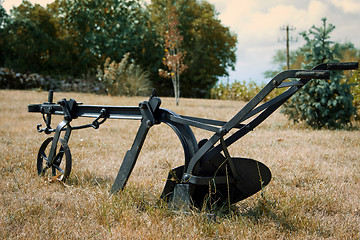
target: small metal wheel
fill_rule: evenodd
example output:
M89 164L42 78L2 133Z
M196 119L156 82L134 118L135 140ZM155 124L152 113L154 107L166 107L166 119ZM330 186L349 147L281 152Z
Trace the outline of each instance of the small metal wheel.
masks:
M65 140L60 137L56 148L54 160L52 164L48 164L47 162L51 147L53 141L53 137L48 137L42 144L39 150L37 160L37 171L40 176L46 176L46 172L51 169L51 175L56 176L60 175L58 178L65 182L69 176L71 171L71 167L72 163L70 150ZM63 160L64 156L66 158Z

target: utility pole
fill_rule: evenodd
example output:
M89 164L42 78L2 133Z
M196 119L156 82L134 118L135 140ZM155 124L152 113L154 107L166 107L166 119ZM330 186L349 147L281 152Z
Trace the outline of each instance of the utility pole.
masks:
M298 40L293 40L293 37L289 38L289 31L292 31L296 29L297 28L292 27L288 27L290 26L288 25L284 26L279 29L283 31L286 30L286 45L287 61L287 68L289 71L290 67L290 57L289 48L289 44L290 40L291 42L295 42Z

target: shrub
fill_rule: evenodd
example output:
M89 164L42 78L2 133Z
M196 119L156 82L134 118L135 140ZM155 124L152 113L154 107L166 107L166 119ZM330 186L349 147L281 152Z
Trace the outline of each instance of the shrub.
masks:
M353 94L353 104L357 111L355 115L356 119L356 120L360 120L360 116L359 112L360 106L360 71L355 71L350 80L351 90L352 96Z
M97 76L100 81L104 83L107 93L111 95L119 95L132 96L147 95L150 93L151 87L149 77L149 72L145 71L138 65L133 62L129 62L129 53L126 53L120 63L113 61L109 58L106 59L103 70L99 67Z
M211 91L211 98L225 100L232 100L249 101L266 85L264 84L258 84L255 82L251 81L247 83L244 81L240 82L236 81L233 83L229 84L225 84L221 83L215 86ZM264 100L266 101L271 99L276 96L282 92L283 92L283 89L276 89L268 95Z
M355 113L355 109L352 102L352 96L350 92L350 85L342 82L344 77L341 72L336 71L331 73L330 80L312 80L296 93L284 106L282 112L295 122L303 121L316 130L324 127L333 129L347 126L351 124L351 118ZM344 45L330 41L330 34L335 27L332 24L326 25L326 18L322 18L323 26L319 27L314 26L307 32L300 33L304 37L306 44L301 49L299 53L305 55L303 67L310 70L312 67L325 62L336 62L343 57L341 55L341 50L350 46Z
M304 121L310 126L315 129L319 129L324 127L332 129L337 128L341 128L349 125L355 110L352 103L352 96L350 92L350 87L346 84L340 84L340 82L333 79L328 81L315 79L306 85L284 105L282 112L295 122Z

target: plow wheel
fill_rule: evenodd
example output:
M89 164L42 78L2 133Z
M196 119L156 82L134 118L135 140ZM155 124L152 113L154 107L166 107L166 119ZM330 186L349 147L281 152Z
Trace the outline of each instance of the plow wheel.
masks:
M69 175L70 175L72 162L71 157L71 153L69 148L65 140L61 138L59 138L52 163L48 162L48 158L50 153L51 146L53 141L53 137L48 137L42 144L39 150L37 160L37 171L40 176L44 176L48 177L50 175L51 177L58 176L57 178L65 182Z

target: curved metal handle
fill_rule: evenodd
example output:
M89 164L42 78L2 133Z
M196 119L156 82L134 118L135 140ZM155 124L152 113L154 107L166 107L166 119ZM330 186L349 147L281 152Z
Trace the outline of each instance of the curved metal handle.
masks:
M359 68L358 63L359 62L345 62L341 63L327 63L327 69L330 70L355 70Z
M329 79L330 75L330 72L327 70L315 70L311 71L302 71L296 72L295 76L296 78L309 79Z

